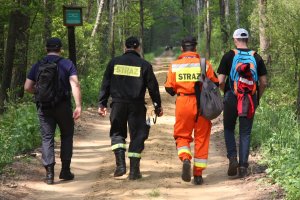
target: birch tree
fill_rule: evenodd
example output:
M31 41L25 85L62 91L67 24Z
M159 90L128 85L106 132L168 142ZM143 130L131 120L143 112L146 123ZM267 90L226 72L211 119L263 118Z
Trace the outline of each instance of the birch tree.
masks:
M240 0L235 0L235 11L236 25L237 28L240 28Z
M144 14L143 10L144 10L143 4L143 0L138 1L140 2L140 45L141 51L140 53L143 58L144 56L143 44L144 32Z
M98 8L97 15L95 20L95 24L92 32L91 37L94 37L96 34L99 28L100 21L103 8L104 2L104 0L100 0L100 1L98 0Z
M211 51L210 53L211 47L210 49L211 39L211 24L210 7L210 2L209 0L205 0L206 6L206 21L205 25L206 35L206 56L208 60L210 57Z

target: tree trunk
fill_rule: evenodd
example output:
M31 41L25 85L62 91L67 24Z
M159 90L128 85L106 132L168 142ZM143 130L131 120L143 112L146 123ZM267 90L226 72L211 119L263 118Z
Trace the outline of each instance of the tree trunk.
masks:
M227 47L228 37L229 37L226 23L225 10L226 10L225 7L226 7L225 4L225 0L219 0L220 12L220 26L222 27L220 27L222 35L222 48L223 52L225 51Z
M90 17L92 8L94 4L95 0L88 0L88 1L87 5L88 3L87 7L86 11L87 9L85 16L84 17L84 21L90 22L89 21Z
M269 74L271 75L270 63L271 59L270 54L268 54L269 44L269 40L266 33L267 25L266 10L267 4L267 0L258 0L259 6L259 29L260 47L260 53L262 57L265 62L267 67L269 70ZM269 76L268 79L269 84L271 84L271 76Z
M0 16L0 86L1 88L2 75L4 63L4 17L2 16Z
M210 53L211 55L210 51L211 35L211 22L210 9L209 11L210 6L210 2L209 0L205 0L206 6L206 58L209 59L210 57Z
M54 8L54 1L52 0L44 0L44 39L45 43L47 39L52 37L52 15Z
M115 37L114 39L115 25L114 19L115 11L115 0L111 0L110 2L109 0L110 5L109 14L110 33L109 40L109 46L111 58L113 58L115 55L115 46L114 41Z
M235 0L235 10L236 24L237 28L241 27L240 26L240 0Z
M186 31L186 27L185 14L185 5L184 0L181 0L182 10L182 14L183 12L182 17L182 23L184 31L185 32Z
M144 32L144 13L143 0L138 1L140 2L140 45L141 51L140 53L143 58L144 56L143 44Z
M297 105L297 117L300 123L300 78L298 78L298 90Z
M9 89L11 82L12 77L12 73L14 57L15 49L15 45L17 34L17 30L18 16L20 15L20 11L19 10L15 10L10 13L9 22L8 34L7 41L5 56L5 61L2 76L2 81L0 91L0 113L3 113L4 109L4 103L6 99L7 101L7 90Z
M24 13L20 13L18 17L18 22L19 22L18 26L18 30L16 38L15 58L14 61L14 71L13 80L11 86L13 92L13 96L11 97L15 100L18 98L22 98L24 94L24 88L23 86L26 78L27 62L28 43L29 39L29 31L30 19L29 15ZM29 6L30 0L23 0L22 5L26 7Z
M91 37L94 37L96 34L99 28L100 20L101 16L104 3L104 0L100 0L99 4L98 5L98 9L97 16L96 18L94 27L92 32Z
M229 4L229 0L224 0L225 8L225 18L229 19L227 18L229 18L229 13L230 15L229 11L230 13Z
M197 33L198 37L197 40L199 44L201 40L201 32L203 31L202 27L203 29L203 24L202 24L200 19L201 17L201 12L203 12L203 0L196 0L197 14L197 18L198 28Z

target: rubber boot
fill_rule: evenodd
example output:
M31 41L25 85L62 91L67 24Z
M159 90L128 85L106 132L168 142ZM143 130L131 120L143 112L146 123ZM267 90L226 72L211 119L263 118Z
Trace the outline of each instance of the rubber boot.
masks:
M190 160L187 159L183 161L182 172L182 176L181 176L183 181L188 182L192 181L191 180L191 164Z
M194 184L197 185L202 185L203 184L203 180L202 176L194 176Z
M130 180L134 180L142 178L142 176L140 172L140 158L130 158L130 169L129 178Z
M45 166L46 172L45 182L48 184L49 184L49 185L54 183L54 164L50 164L50 165Z
M115 151L114 149L116 164L116 168L114 173L114 177L118 177L123 175L126 174L126 170L125 155L125 150L123 149L116 149Z
M64 160L60 161L62 162L62 167L59 177L59 179L68 180L72 180L74 179L74 175L70 170L70 168L71 160Z

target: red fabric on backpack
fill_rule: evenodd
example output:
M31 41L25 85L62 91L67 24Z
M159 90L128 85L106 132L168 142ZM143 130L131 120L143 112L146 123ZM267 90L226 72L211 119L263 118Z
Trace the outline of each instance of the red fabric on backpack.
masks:
M250 64L246 63L241 65L237 67L237 72L239 73L240 77L237 84L237 99L238 103L237 104L238 116L243 117L251 118L253 117L255 112L254 103L252 97L253 91L256 90L256 86L250 70Z

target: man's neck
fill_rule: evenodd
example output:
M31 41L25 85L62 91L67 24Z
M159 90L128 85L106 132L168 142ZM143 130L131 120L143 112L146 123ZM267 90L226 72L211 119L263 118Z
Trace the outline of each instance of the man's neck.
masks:
M248 49L247 44L236 44L236 48L244 49Z
M49 55L53 55L60 56L60 53L56 52L50 52L46 54Z

